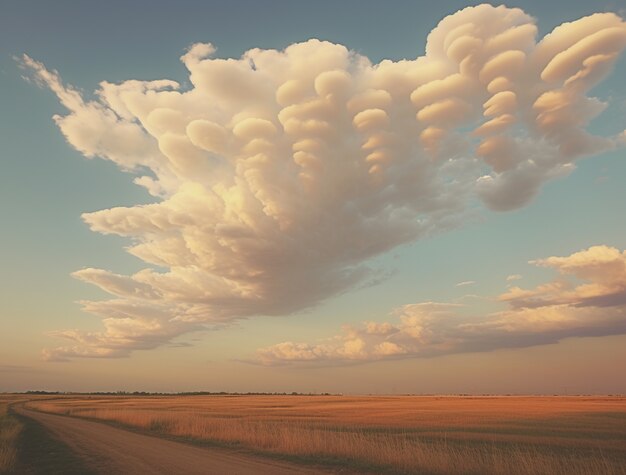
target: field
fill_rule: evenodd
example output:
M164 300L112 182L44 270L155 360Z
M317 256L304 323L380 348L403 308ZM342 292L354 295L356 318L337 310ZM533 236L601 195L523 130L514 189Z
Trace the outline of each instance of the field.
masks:
M106 421L196 443L234 446L296 461L325 463L381 473L477 474L626 474L626 398L616 397L425 397L403 396L383 397L313 396L79 396L29 402L30 407L43 411Z
M22 426L16 417L8 413L8 407L11 402L15 402L18 398L11 395L4 395L0 394L0 474L12 470L17 462L17 449L18 441Z

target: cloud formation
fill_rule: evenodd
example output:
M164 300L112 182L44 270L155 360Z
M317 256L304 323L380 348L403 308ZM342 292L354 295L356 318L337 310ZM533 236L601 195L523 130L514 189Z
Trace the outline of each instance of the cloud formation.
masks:
M83 303L86 310L102 317L106 330L94 334L71 330L56 333L75 343L45 352L50 359L78 356L123 356L135 349L152 348L186 332L260 314L281 315L301 310L354 286L368 276L367 260L402 244L460 225L468 211L481 207L504 211L526 205L545 181L569 173L578 158L616 147L621 138L592 136L584 128L606 105L586 93L606 75L626 44L626 24L615 14L602 13L561 25L537 43L534 19L519 9L482 5L465 9L443 19L428 36L425 54L414 59L374 63L341 45L313 39L281 50L250 49L239 58L217 59L212 44L195 44L180 58L188 70L191 87L185 91L173 80L102 82L94 100L85 100L77 90L64 84L57 73L25 55L21 61L36 80L52 90L69 112L53 118L70 145L88 157L101 157L136 175L135 181L157 200L151 204L107 209L82 215L93 231L127 237L133 243L127 250L151 266L129 277L90 267L73 275L112 294L113 300Z
M496 350L500 348L524 347L557 342L564 338L576 336L599 336L626 333L626 253L607 246L596 246L565 257L554 257L530 262L555 269L562 274L561 278L529 290L513 287L497 299L508 304L506 310L482 317L467 315L462 312L464 305L428 302L402 306L393 312L394 320L399 322L365 322L359 326L343 326L341 334L317 344L285 342L258 350L256 361L266 365L305 363L343 364L397 358L422 357L458 353ZM584 280L583 284L575 285L567 277Z

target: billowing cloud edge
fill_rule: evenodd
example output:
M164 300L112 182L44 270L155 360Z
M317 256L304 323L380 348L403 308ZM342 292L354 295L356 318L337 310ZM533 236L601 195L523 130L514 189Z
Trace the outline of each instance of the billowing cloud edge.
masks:
M153 349L189 332L258 315L285 315L305 309L363 282L372 272L366 264L370 259L403 244L462 225L468 214L484 207L503 212L526 205L546 181L570 173L577 159L622 146L625 136L605 137L590 134L585 128L607 105L587 93L607 75L626 44L626 26L618 15L603 12L560 25L538 42L534 19L519 9L481 5L464 9L443 19L428 36L425 54L412 60L371 62L366 57L337 44L314 39L278 50L251 49L237 59L216 58L213 44L195 44L180 58L189 72L190 88L186 90L172 80L102 82L91 101L62 81L58 73L26 55L19 60L32 79L53 91L68 112L53 118L70 145L87 157L100 157L135 175L134 181L154 197L156 203L88 212L82 217L93 231L127 237L131 243L128 251L150 266L130 276L87 267L74 273L75 278L97 286L113 296L111 300L82 302L85 310L103 318L104 331L61 330L54 335L69 340L71 345L43 351L49 360L77 357L122 357L138 349Z

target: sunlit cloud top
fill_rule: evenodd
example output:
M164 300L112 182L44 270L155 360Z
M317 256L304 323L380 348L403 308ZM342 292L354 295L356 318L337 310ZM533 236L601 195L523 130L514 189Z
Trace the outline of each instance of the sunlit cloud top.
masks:
M77 271L73 275L112 294L112 300L83 302L86 310L102 317L105 331L88 333L72 329L55 333L74 342L69 346L44 351L47 358L127 356L132 350L153 348L187 332L257 315L282 315L304 309L350 288L372 275L366 261L399 245L461 225L468 215L483 207L504 212L527 204L546 181L570 173L577 159L621 146L625 136L605 137L590 134L585 128L606 106L587 93L607 75L626 43L626 24L614 13L597 14L560 26L538 42L534 19L519 9L482 5L465 9L443 19L427 37L425 54L414 59L376 63L344 46L314 39L278 50L251 49L237 59L220 59L213 44L193 44L181 59L189 71L190 89L169 80L101 83L94 100L88 100L42 64L26 55L20 60L33 79L52 90L69 112L54 119L70 145L88 157L101 157L136 175L135 182L156 198L153 204L111 208L82 215L93 231L130 238L129 252L150 266L130 277L91 267Z

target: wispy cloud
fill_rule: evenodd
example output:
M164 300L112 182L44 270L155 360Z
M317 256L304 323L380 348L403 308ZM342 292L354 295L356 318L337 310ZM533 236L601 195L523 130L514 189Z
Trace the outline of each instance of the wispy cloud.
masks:
M34 368L30 366L18 365L14 365L0 364L0 373L28 373L41 371L38 369Z
M550 267L559 271L563 277L533 289L527 290L515 287L497 299L508 304L508 309L483 317L467 315L459 311L464 305L427 302L403 306L395 311L391 322L365 322L359 326L344 326L341 334L318 343L302 343L284 342L258 350L256 362L269 365L305 363L324 364L345 364L386 359L433 356L456 353L488 351L501 348L524 347L556 342L564 338L575 336L599 336L626 333L626 253L607 246L596 246L565 257L552 257L531 262L537 265ZM575 285L565 276L584 280L585 284Z
M519 274L512 274L507 276L506 281L509 282L518 280L522 279L523 276Z
M464 281L460 282L455 285L457 287L462 287L474 285L476 282L472 280L468 280L470 281Z
M281 51L252 49L238 59L213 58L216 49L210 44L194 44L181 59L189 71L192 87L185 91L173 80L102 82L94 100L85 100L76 88L63 84L58 73L25 55L20 61L35 79L52 90L69 112L53 118L69 143L87 157L101 157L136 175L135 181L158 200L154 204L111 208L82 215L93 231L130 238L129 252L150 266L130 277L88 267L73 275L112 294L113 300L84 303L85 309L103 317L103 332L62 331L55 334L72 341L72 345L46 351L48 358L125 356L132 350L156 347L183 333L255 315L288 314L313 305L372 277L367 260L408 242L460 225L477 203L501 212L528 204L544 182L570 172L578 158L616 147L621 139L590 135L585 126L604 109L604 104L586 93L607 74L626 44L626 26L618 16L606 12L562 25L537 43L534 19L519 9L482 5L465 9L443 19L428 37L425 55L412 60L372 62L341 45L312 39Z

